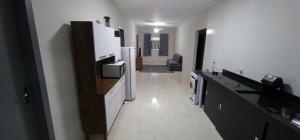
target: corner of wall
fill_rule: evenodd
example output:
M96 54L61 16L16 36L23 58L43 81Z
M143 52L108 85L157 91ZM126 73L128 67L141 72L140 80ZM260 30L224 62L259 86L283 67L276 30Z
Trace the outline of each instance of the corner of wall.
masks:
M207 10L199 15L195 16L193 16L188 20L184 23L182 25L178 26L177 30L175 53L177 53L183 56L183 76L188 77L189 77L190 72L192 72L194 63L194 52L196 45L196 31L207 27Z

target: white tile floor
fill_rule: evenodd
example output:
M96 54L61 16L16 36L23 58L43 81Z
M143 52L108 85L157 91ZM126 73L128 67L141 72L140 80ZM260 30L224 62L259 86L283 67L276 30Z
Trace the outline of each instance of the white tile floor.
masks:
M137 96L135 100L131 102L126 102L120 112L109 135L108 140L221 140L221 138L205 116L202 110L197 106L193 106L187 95L188 91L180 84L180 77L181 73L165 74L159 74L141 73L137 72Z

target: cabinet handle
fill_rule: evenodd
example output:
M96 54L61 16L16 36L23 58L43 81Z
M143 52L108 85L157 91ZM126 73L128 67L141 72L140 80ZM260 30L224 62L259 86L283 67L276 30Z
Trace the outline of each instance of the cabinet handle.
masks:
M255 137L255 140L259 140L259 138L257 137Z
M219 105L218 109L221 110L222 108L222 104L219 104Z

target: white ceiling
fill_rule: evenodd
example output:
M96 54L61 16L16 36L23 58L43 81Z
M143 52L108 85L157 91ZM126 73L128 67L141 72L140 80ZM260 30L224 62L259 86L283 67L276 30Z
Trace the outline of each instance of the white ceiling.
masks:
M165 26L176 26L182 23L189 18L190 18L194 15L198 14L202 12L220 0L113 0L118 7L130 18L135 21L139 25L146 25L146 23L157 22L163 22L169 24Z

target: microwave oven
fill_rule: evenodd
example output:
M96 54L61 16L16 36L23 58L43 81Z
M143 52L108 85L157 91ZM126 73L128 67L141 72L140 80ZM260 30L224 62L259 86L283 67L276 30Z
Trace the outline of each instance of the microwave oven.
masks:
M103 64L102 67L102 78L107 79L116 79L120 78L125 74L126 70L126 66L125 61L120 61L115 63L109 64Z

